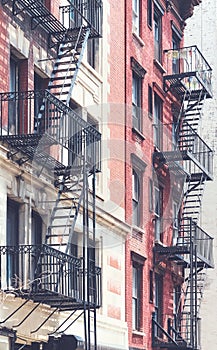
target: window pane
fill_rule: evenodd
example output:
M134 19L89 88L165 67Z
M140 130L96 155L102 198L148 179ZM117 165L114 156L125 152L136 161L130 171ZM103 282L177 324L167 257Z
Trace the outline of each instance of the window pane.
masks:
M133 32L134 32L139 35L139 0L133 0L132 6L133 10Z
M142 281L142 269L141 265L135 264L134 266L133 264L132 283L132 321L133 329L135 329L139 330L140 326L141 305L141 297L140 297Z
M161 61L161 38L162 34L161 27L161 15L157 9L155 7L154 14L154 33L155 51L155 59L157 59L160 63Z
M147 16L148 24L151 28L152 26L152 0L147 0Z
M139 131L141 128L141 110L140 112L141 104L141 78L133 72L132 83L132 109L133 123L133 127L137 128Z
M132 180L132 202L133 218L132 222L133 224L138 226L140 223L140 182L138 174L133 169Z

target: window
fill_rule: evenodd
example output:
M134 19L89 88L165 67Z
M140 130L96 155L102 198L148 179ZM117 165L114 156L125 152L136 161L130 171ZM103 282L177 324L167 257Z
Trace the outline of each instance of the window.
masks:
M163 242L162 223L163 209L163 188L161 187L155 187L155 239L160 242Z
M149 84L148 89L148 111L149 117L151 117L152 119L153 113L153 95L152 88Z
M146 166L146 165L143 160L139 158L134 154L132 152L131 156L132 166L132 224L138 226L140 226L141 222L142 200L142 192L143 174L145 170Z
M133 56L132 58L131 56L132 79L132 119L133 128L138 129L136 130L142 131L142 115L141 111L142 105L142 82L144 77L146 73L146 71L140 64L140 63L135 60Z
M142 265L138 264L137 262L133 262L132 281L132 326L134 330L140 330L141 322L141 312L142 314L141 305L141 299L142 279Z
M18 133L19 129L18 107L18 99L15 98L15 95L13 95L13 100L9 101L8 110L8 121L9 131L12 135ZM18 92L20 88L20 74L19 63L17 59L13 56L11 56L10 61L10 75L9 79L10 87L10 92Z
M180 62L178 54L178 50L180 47L180 39L173 30L172 37L172 46L173 50L177 50L177 56L175 53L173 54L172 63L172 73L174 74L178 74L180 69L179 64Z
M99 164L100 152L99 143L95 141L94 137L89 136L91 137L87 138L87 162L92 166L96 166L96 170L99 170ZM91 125L97 130L99 130L99 125L97 121L89 114L87 114L87 122Z
M35 120L35 125L37 125L37 117L40 110L40 108L43 102L43 93L39 94L35 93L34 98L34 114L36 119ZM40 91L45 89L45 81L47 81L40 76L40 75L35 72L34 73L34 90L35 92Z
M19 204L9 199L8 198L7 207L7 237L6 242L7 246L16 247L18 246L19 242ZM9 252L7 256L7 285L9 286L16 287L18 282L19 270L19 265L18 254L13 254L13 248L11 253Z
M87 61L90 65L92 67L96 70L98 71L99 69L99 39L97 38L93 38L95 39L89 39L87 43Z
M173 290L173 305L174 323L174 329L177 329L175 330L180 331L181 312L181 295L182 295L181 291L181 287L180 285L176 285Z
M179 224L179 217L178 219L179 213L179 207L177 202L173 201L173 245L176 245L177 243L178 236Z
M163 315L163 278L161 275L157 274L155 274L155 320L161 325L162 325ZM161 336L161 332L159 328L157 330L157 335L160 336Z
M133 168L132 179L132 200L133 212L133 216L132 221L133 225L139 226L140 224L140 194L141 196L140 189L140 179L138 174Z
M137 34L139 37L140 33L140 0L132 0L132 13L133 23L132 21L133 32Z
M159 149L161 149L162 143L162 113L163 105L162 101L159 96L155 93L154 96L154 136L154 145Z
M150 270L149 275L149 302L152 303L153 303L153 299L154 301L153 297L154 293L153 292L153 270Z
M152 179L149 179L149 211L152 212L153 210L153 183Z
M147 0L147 22L150 27L152 27L152 0Z
M133 123L133 127L137 129L137 130L141 130L141 93L142 81L140 77L134 72L133 71L132 84L132 111Z
M67 125L65 125L66 130L63 132L67 133L68 131L68 146L67 144L68 150L68 164L71 165L77 166L81 165L82 157L82 127L72 118L70 118ZM80 106L72 101L70 101L70 108L74 110L81 118L82 116L82 110Z
M161 62L162 56L162 18L162 14L157 6L155 6L154 9L154 55L155 59Z

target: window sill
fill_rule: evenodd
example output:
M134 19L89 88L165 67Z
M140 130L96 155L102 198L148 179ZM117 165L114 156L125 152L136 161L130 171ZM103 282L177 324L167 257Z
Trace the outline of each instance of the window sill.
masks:
M140 227L136 225L134 225L132 226L132 230L134 233L138 233L142 235L145 234L144 228L143 230L141 227Z
M138 128L132 127L132 132L138 136L143 140L141 141L145 140L145 137L142 133L142 132L137 129Z
M141 337L146 336L146 335L147 334L142 331L136 330L132 330L132 334L137 336L141 336L139 337L143 336Z
M155 239L154 243L156 244L154 245L160 245L158 246L166 247L165 243L164 245L163 242L159 241L161 240Z
M138 34L136 34L136 32L131 33L133 34L133 36L137 41L140 45L141 47L145 46L145 43L144 42Z
M154 59L154 64L159 70L162 74L166 73L166 70L162 65L157 59Z

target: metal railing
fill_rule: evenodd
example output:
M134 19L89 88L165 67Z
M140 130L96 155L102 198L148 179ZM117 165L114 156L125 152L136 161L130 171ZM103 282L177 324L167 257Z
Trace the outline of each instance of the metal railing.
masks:
M47 91L46 91L6 92L0 94L0 136L19 135L22 137L29 134L36 134L41 135L42 139L41 144L43 147L43 137L48 136L53 139L58 146L58 160L65 165L71 165L76 166L80 165L85 158L89 168L96 167L97 170L100 170L101 146L101 134L91 125L83 119L73 110Z
M90 37L98 37L102 35L102 0L71 0L69 5L60 7L62 22L65 27L71 29L75 28L79 28L83 25L84 26L90 27L91 31L90 32Z
M200 51L196 46L188 46L190 47L185 47L177 49L170 49L165 51L167 62L167 70L168 74L179 74L186 74L184 81L186 85L191 90L197 90L201 88L201 82L206 88L211 93L211 82L212 70L210 66ZM195 73L196 71L199 81L196 76L194 77L189 73Z
M193 243L196 248L196 253L198 258L212 266L214 265L213 252L213 238L208 234L194 222L193 222L191 218L184 218L181 226L179 230L179 235L177 239L177 245L181 246L185 246L186 245L190 246L192 240Z
M204 171L212 176L213 174L213 152L212 150L188 123L184 122L182 126L181 130L179 134L179 148L180 152L190 152L195 159L198 163L199 165Z
M174 161L179 162L182 167L184 168L187 173L198 173L202 171L210 177L214 176L213 175L213 151L206 143L187 122L184 122L178 132L175 129L175 123L170 123L166 124L160 123L158 125L154 124L153 127L155 145L163 154L167 162Z
M12 290L24 296L26 294L34 299L34 295L41 295L46 304L46 295L53 295L55 304L55 295L70 298L71 301L78 302L87 301L88 295L84 295L84 282L86 290L90 290L90 302L100 306L101 304L101 270L99 267L89 268L88 271L84 269L82 259L66 254L47 245L41 245L0 246L0 267L1 277L0 286L1 290ZM85 273L85 279L83 277Z

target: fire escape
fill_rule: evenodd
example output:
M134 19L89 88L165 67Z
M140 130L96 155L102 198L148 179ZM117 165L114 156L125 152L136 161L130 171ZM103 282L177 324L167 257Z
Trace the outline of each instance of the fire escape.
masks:
M206 98L211 98L211 69L206 60L196 46L174 50L167 50L167 55L172 75L164 75L164 88L166 93L170 94L180 102L180 109L176 115L175 122L171 125L163 125L162 128L166 128L167 132L176 142L163 141L162 151L156 150L153 157L153 161L160 168L166 165L169 170L171 179L178 179L184 176L183 194L179 217L175 219L177 223L177 234L171 246L155 245L154 250L155 261L168 261L184 270L184 284L173 318L168 318L167 327L156 320L155 312L152 319L152 339L153 347L164 348L196 350L200 349L199 315L200 305L203 293L207 268L213 268L212 239L207 233L198 226L198 221L205 182L213 179L213 152L198 134L198 128L202 112L202 107Z
M1 129L0 142L8 148L8 158L22 167L27 162L32 162L39 178L44 172L52 177L56 198L48 200L45 204L52 208L44 242L38 245L0 246L1 282L1 290L5 292L12 291L18 297L24 299L24 303L0 322L2 326L25 305L31 300L35 303L33 309L19 323L16 328L25 322L28 318L40 305L45 304L50 306L52 310L46 319L32 333L38 332L54 313L66 310L71 311L67 320L69 324L63 331L65 320L51 335L66 331L78 318L83 317L84 325L85 349L96 348L96 310L101 306L101 268L96 266L95 255L95 236L96 226L95 207L96 191L95 186L96 174L100 169L100 149L101 135L93 126L89 124L70 108L70 99L88 39L101 37L101 26L102 4L100 0L78 0L69 1L69 5L60 7L62 18L61 23L46 7L43 1L27 0L2 0L2 4L11 10L15 19L21 14L30 18L32 30L42 29L48 37L48 48L54 52L53 69L46 91L29 91L7 92L0 94L1 114ZM78 218L82 224L82 228L81 259L73 255L73 247L75 243L75 231ZM18 117L18 123L12 131L10 125L10 113L15 113ZM58 339L50 337L50 348L63 345Z

